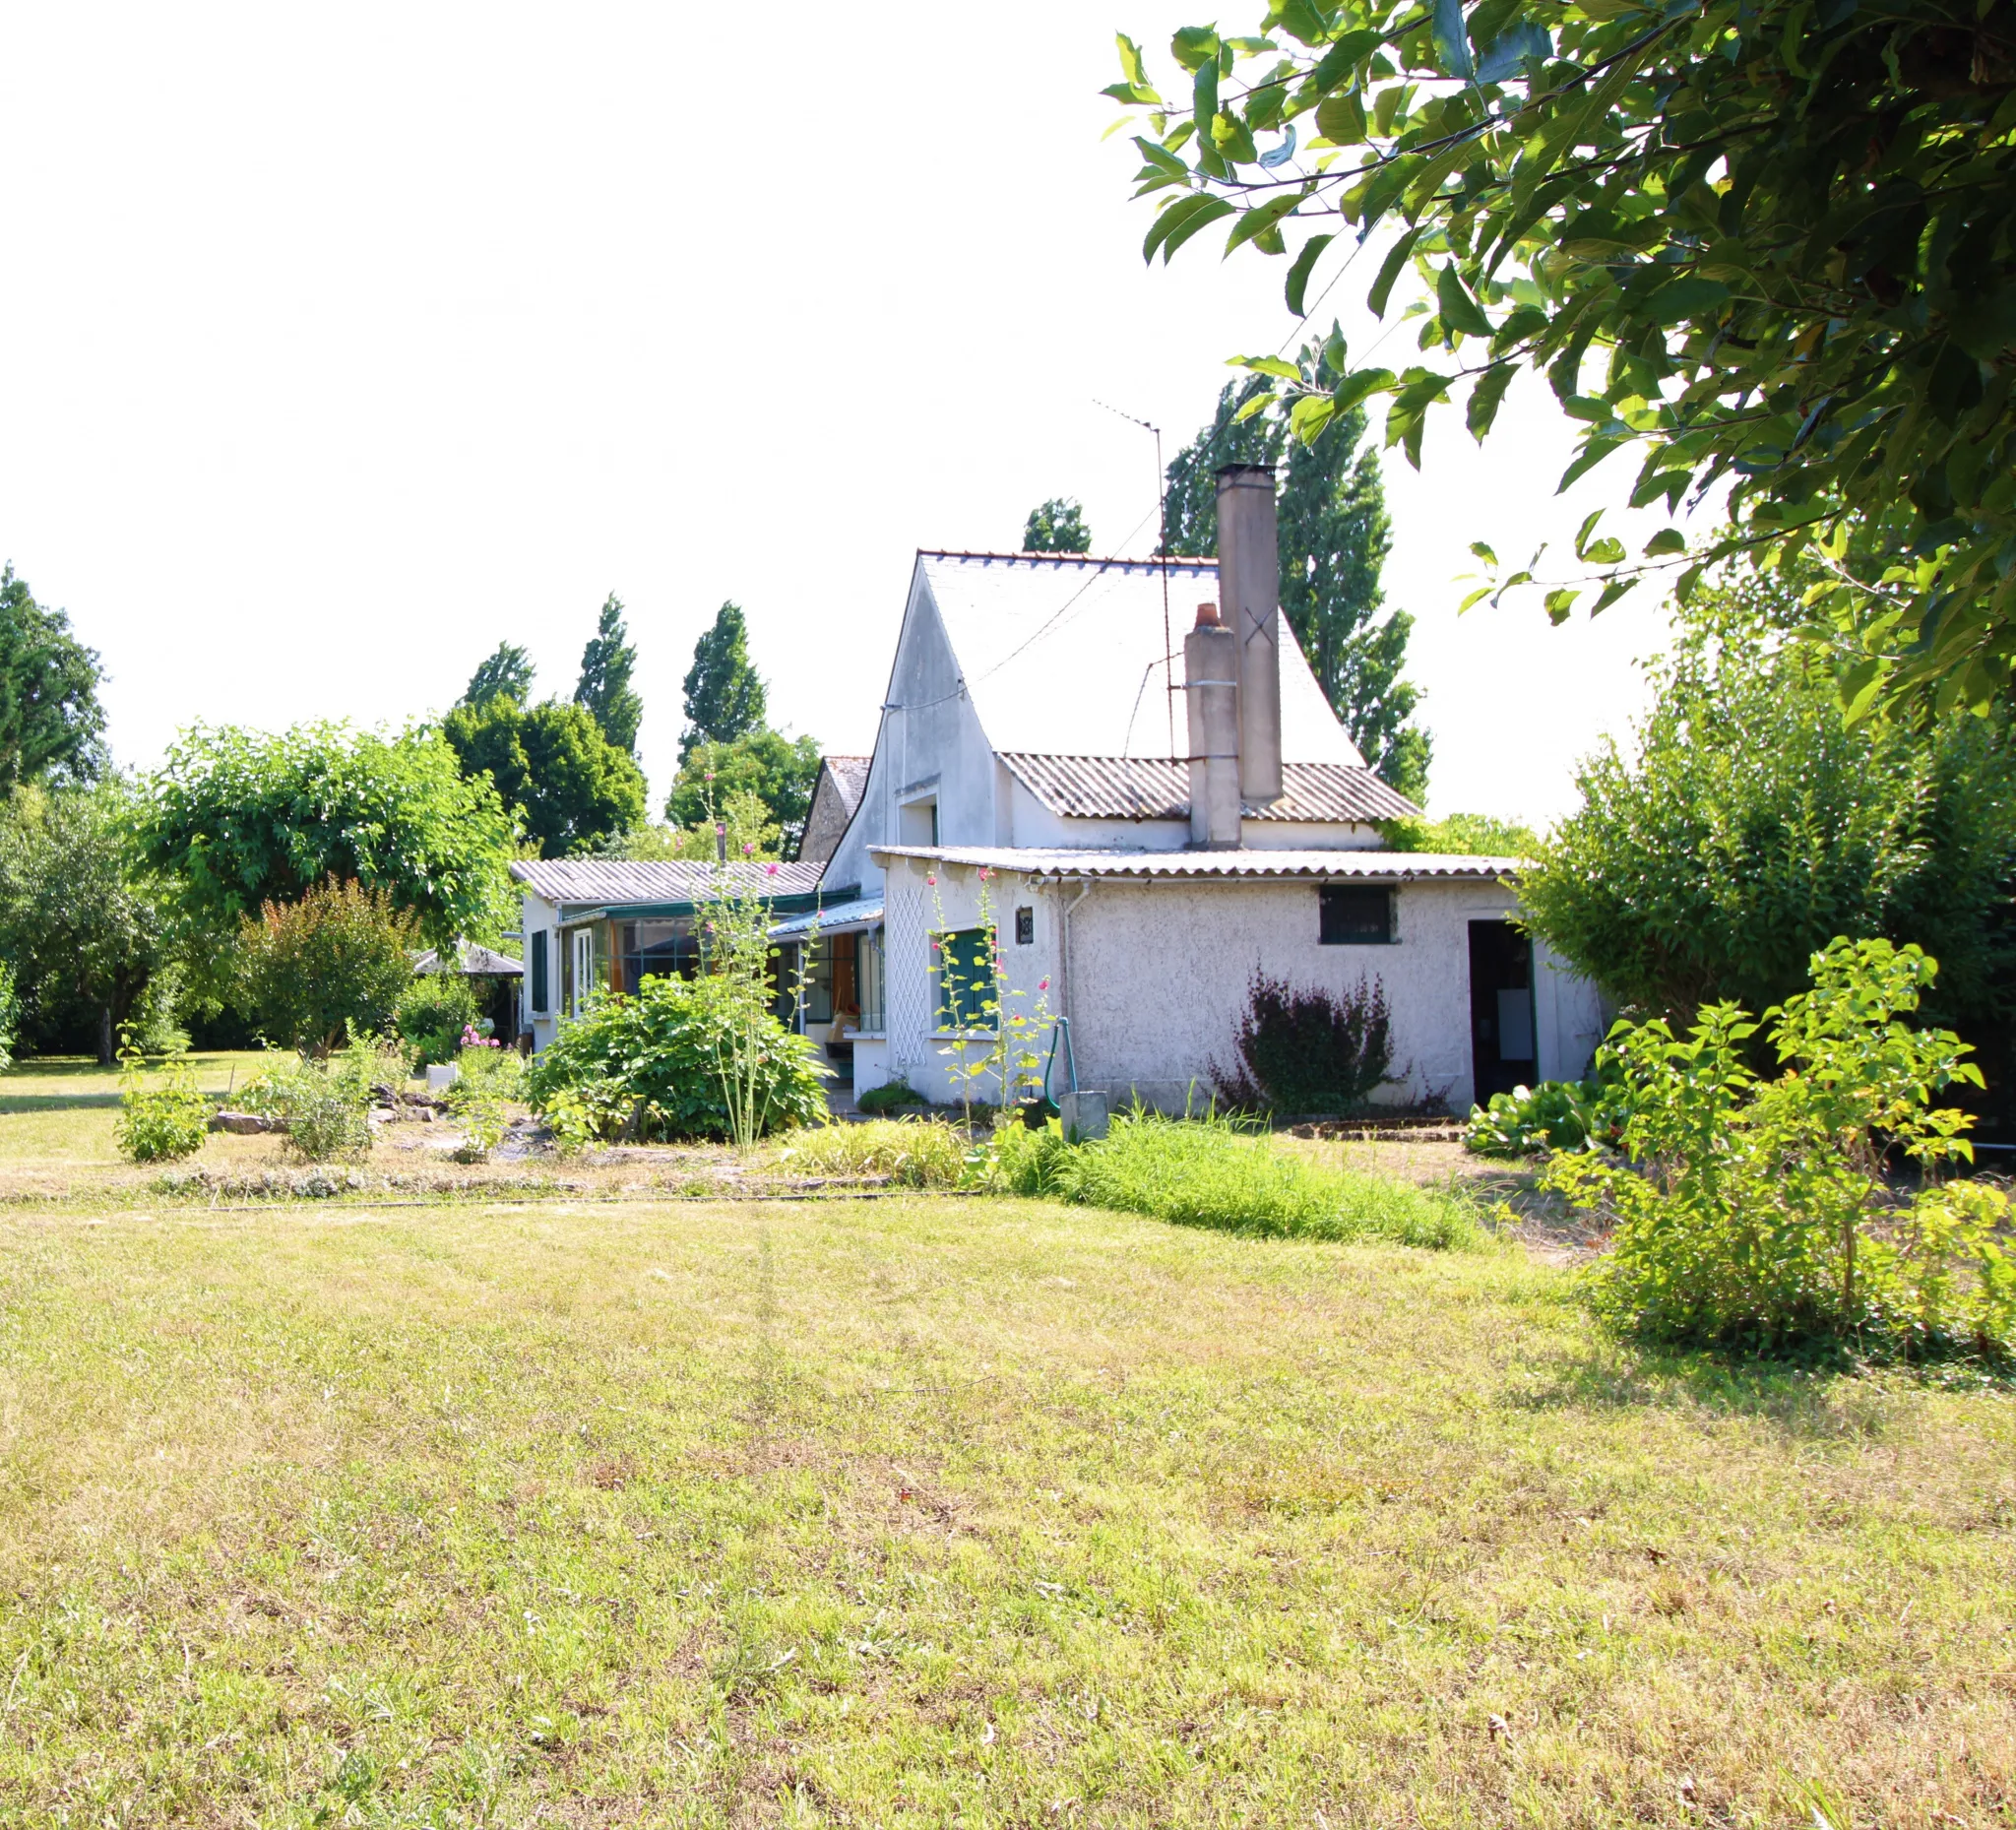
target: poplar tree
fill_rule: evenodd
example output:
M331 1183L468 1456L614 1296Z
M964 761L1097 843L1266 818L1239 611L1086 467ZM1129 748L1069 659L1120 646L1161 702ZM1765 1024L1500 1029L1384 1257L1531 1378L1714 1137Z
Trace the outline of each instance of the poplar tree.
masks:
M535 673L534 664L524 647L500 642L499 647L476 667L463 696L462 704L480 706L490 699L501 696L510 698L522 705L529 700Z
M636 649L629 643L621 600L611 592L600 609L597 632L585 647L575 702L591 712L610 744L633 756L642 716L642 700L630 684L636 662Z
M767 690L748 657L746 624L742 608L730 601L723 603L712 626L696 642L693 662L683 681L686 727L681 737L680 760L683 766L698 743L706 742L728 743L766 727Z

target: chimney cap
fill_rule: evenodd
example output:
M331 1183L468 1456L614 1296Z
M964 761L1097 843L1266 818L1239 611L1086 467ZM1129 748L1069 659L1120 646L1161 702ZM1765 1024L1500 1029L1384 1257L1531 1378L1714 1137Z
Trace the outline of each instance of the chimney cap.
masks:
M1271 490L1276 480L1276 467L1273 463L1257 464L1240 462L1222 465L1216 469L1215 474L1219 487L1259 485L1263 480Z
M1195 628L1222 627L1222 620L1218 604L1213 600L1198 603L1196 615Z

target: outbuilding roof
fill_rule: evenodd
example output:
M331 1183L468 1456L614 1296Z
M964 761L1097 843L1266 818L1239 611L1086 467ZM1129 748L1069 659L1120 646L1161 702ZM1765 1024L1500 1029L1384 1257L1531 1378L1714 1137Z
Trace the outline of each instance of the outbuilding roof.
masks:
M1040 848L886 847L870 847L870 854L880 863L905 859L1014 872L1037 877L1106 877L1148 880L1275 879L1356 879L1396 882L1436 879L1493 881L1518 874L1523 861L1514 857L1358 850L1083 850Z
M1200 602L1218 600L1216 561L1102 559L1071 554L983 554L924 551L916 560L942 617L971 699L989 743L998 752L1166 759L1188 755L1182 647ZM1328 705L1284 617L1281 628L1282 742L1285 761L1363 768L1363 760Z
M809 894L817 888L824 866L818 862L770 864L736 859L724 866L710 861L651 862L598 859L518 860L511 865L512 875L542 899L555 904L599 907L639 904L688 903L705 898L717 887L717 872L725 871L728 884L738 890L779 897Z
M1169 758L1033 754L1028 752L999 752L1002 761L1047 809L1062 816L1172 820L1190 817L1188 762ZM1418 810L1369 769L1330 763L1286 762L1283 767L1285 792L1277 800L1245 806L1245 816L1261 820L1354 823L1412 818Z
M769 931L772 939L797 939L816 928L821 935L857 931L881 921L884 915L884 896L877 894L827 906L822 910L800 913L773 925Z

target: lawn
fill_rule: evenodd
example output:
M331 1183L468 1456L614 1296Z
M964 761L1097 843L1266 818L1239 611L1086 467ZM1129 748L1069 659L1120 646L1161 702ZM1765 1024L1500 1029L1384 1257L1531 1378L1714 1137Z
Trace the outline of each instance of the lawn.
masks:
M2006 1389L1650 1360L1594 1339L1560 1273L1514 1251L1468 1255L1248 1239L1046 1203L908 1198L824 1205L584 1203L519 1207L13 1210L0 1219L0 1820L12 1825L551 1824L1391 1825L1806 1824L1979 1825L2016 1824L2016 1403Z
M66 1169L121 1163L114 1136L120 1102L118 1067L103 1067L88 1057L41 1057L19 1062L0 1081L0 1165L11 1170ZM199 1085L204 1091L220 1095L274 1061L271 1054L241 1051L197 1054L189 1057Z

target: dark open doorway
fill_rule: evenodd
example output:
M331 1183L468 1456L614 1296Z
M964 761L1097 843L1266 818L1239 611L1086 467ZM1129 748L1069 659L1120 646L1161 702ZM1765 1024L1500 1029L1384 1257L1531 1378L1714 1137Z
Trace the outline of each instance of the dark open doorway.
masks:
M1468 924L1475 1099L1481 1104L1492 1095L1536 1082L1538 1070L1531 940L1503 920L1473 920Z

